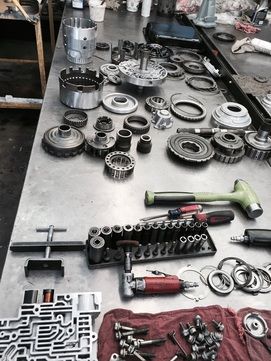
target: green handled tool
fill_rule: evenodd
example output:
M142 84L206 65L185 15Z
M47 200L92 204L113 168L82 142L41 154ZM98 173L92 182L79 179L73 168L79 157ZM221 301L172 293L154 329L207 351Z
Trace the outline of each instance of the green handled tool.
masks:
M166 203L177 202L181 203L194 202L204 202L225 201L236 202L244 209L247 214L249 218L256 218L262 215L263 211L259 201L258 197L254 191L248 183L241 179L237 179L234 184L234 188L233 192L229 193L217 193L199 192L195 193L183 192L158 192L146 191L145 196L145 204L150 205L160 203Z

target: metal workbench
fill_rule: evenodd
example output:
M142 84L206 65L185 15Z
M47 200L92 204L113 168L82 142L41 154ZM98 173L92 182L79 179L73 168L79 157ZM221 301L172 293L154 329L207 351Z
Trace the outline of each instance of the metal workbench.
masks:
M25 182L12 235L11 242L28 241L44 241L47 235L35 232L35 227L52 225L68 227L67 233L57 233L54 240L85 241L89 227L129 223L136 224L141 216L159 213L163 207L148 208L144 206L144 190L219 191L232 191L234 179L241 178L249 182L259 195L264 211L264 215L255 221L249 220L237 206L232 205L237 217L231 224L209 228L218 250L215 256L156 263L135 265L133 269L136 275L146 275L145 268L158 269L171 274L177 274L180 268L189 264L201 268L205 265L216 265L223 257L237 255L255 265L270 261L270 250L248 248L230 243L230 236L241 234L246 227L269 228L271 212L270 168L266 162L258 162L245 158L237 165L226 165L213 160L206 165L198 167L182 164L168 156L166 149L166 139L180 127L186 127L191 125L175 118L173 128L163 131L155 130L152 126L150 133L153 139L153 148L150 154L138 154L135 149L138 137L134 135L131 151L136 160L136 167L133 175L125 181L114 181L105 174L103 160L83 154L70 159L59 159L45 153L41 146L41 139L45 130L61 123L64 112L68 109L59 100L58 74L62 68L71 65L66 61L61 31L57 44ZM53 252L52 257L63 257L65 262L65 277L49 272L34 272L26 279L24 275L24 263L27 257L39 257L37 253L28 254L8 252L7 258L0 286L0 317L15 317L25 289L53 288L58 292L103 291L103 313L113 308L122 307L138 312L151 312L216 304L237 309L247 306L262 308L270 308L270 296L262 294L254 296L237 291L224 298L211 293L197 304L181 295L135 298L131 300L122 300L119 290L119 282L122 266L96 270L88 270L84 252L62 253ZM110 41L116 44L119 38L143 42L142 28L150 21L132 13L117 13L107 10L104 23L98 24L98 41ZM105 85L104 94L110 93L114 91L127 92L136 96L140 103L137 113L151 117L144 109L144 101L147 95L160 94L167 97L176 92L184 92L192 94L205 103L208 109L206 120L196 125L205 126L210 125L210 115L213 108L225 101L224 94L206 95L191 91L183 81L167 80L163 86L140 93L125 84L117 88L111 85ZM88 112L89 122L85 131L86 135L94 134L93 124L99 114L112 116L117 130L122 127L124 116L111 114L101 107ZM94 58L94 68L98 68L104 62L109 62L109 52L97 52L98 57L104 57L106 61ZM82 11L75 11L67 7L64 16L83 16ZM220 204L215 209L228 207ZM101 315L98 319L98 325L103 320ZM214 209L210 205L205 210ZM84 15L88 15L86 9Z

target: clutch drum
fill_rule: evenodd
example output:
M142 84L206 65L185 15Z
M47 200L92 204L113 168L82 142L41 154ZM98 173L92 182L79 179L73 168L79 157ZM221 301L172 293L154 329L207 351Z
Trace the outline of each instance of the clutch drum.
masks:
M187 133L183 133L181 134L177 134L170 136L167 143L169 151L180 159L188 162L201 163L209 161L214 155L214 151L213 147L210 142L206 139L199 136Z

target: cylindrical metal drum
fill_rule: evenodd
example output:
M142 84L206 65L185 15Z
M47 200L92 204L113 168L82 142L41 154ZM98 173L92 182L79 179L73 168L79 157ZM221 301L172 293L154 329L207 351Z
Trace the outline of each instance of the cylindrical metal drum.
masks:
M97 26L95 22L89 19L83 18L72 17L68 18L62 20L63 41L67 57L70 62L78 64L86 64L90 62L93 55L96 49Z

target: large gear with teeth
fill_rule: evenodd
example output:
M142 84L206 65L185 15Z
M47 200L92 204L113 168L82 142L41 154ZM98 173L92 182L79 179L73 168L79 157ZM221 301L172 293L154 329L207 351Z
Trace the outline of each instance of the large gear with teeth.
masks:
M262 128L261 128L256 132L251 132L246 134L244 138L245 143L246 147L246 154L249 158L259 160L264 160L268 159L271 155L271 139L269 136L270 131Z
M169 151L180 159L189 162L199 163L203 163L209 161L214 155L214 150L212 144L206 139L197 135L192 134L188 133L180 133L182 134L177 134L170 136L167 143Z
M235 134L230 132L226 133L218 132L213 136L212 141L213 147L214 145L215 153L214 158L219 161L224 163L231 164L239 162L245 154L244 143L240 137Z

